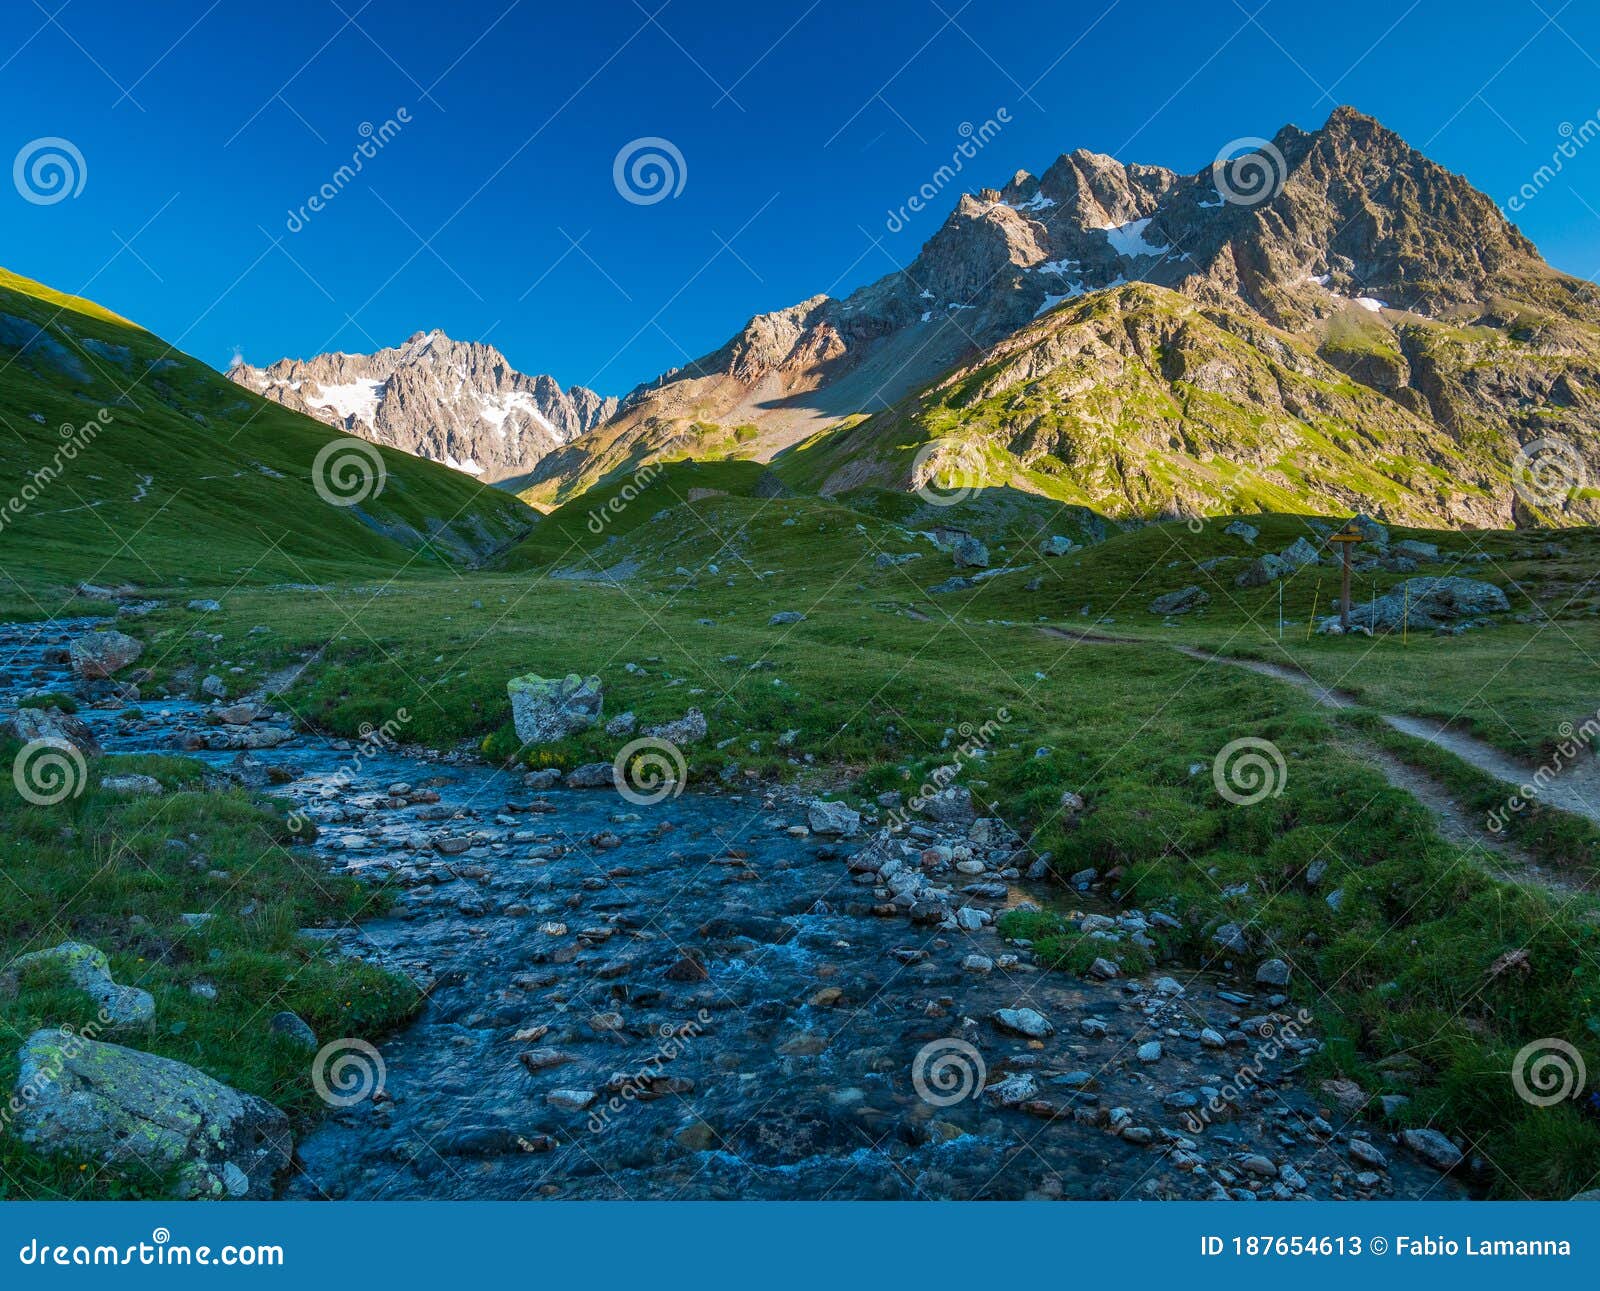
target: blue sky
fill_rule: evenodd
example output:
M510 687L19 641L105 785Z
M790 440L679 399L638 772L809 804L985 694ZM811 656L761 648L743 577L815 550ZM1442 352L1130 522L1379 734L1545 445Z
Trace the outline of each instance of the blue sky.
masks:
M0 199L4 266L101 301L221 368L237 350L252 362L395 343L426 327L498 345L515 366L615 394L719 345L749 316L826 291L839 295L908 261L955 201L954 192L894 234L885 220L961 143L963 126L1011 117L964 175L969 187L1000 183L1078 146L1193 172L1234 139L1320 123L1336 103L1353 102L1504 203L1600 105L1600 6L1549 0L1492 3L1091 0L1086 4L944 0L794 0L756 5L707 0L608 0L556 6L529 0L279 0L270 6L238 0L11 0L0 19L0 153L10 158L38 138L66 138L84 159L82 191L54 204L33 204L8 187ZM1600 143L1573 158L1515 218L1554 265L1587 278L1600 273ZM682 192L649 205L623 200L612 176L619 149L644 136L668 139L684 159ZM400 127L321 211L290 219L356 152L364 122L379 131L387 120Z

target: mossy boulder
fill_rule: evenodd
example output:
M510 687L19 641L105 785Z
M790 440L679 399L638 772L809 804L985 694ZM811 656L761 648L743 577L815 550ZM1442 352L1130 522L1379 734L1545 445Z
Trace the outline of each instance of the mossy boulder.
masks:
M525 745L541 745L555 742L599 723L603 710L603 687L598 676L581 677L572 673L562 678L547 678L532 673L511 679L507 685L517 737Z
M13 1133L37 1150L108 1163L141 1162L158 1174L173 1176L180 1198L270 1199L276 1179L291 1163L293 1140L286 1114L263 1100L231 1088L181 1062L64 1031L42 1029L30 1035L21 1050Z

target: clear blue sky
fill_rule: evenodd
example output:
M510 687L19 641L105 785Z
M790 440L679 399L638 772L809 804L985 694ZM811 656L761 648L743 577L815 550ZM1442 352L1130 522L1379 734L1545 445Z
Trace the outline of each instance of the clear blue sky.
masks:
M1600 5L1546 0L1375 2L1064 0L767 0L605 0L560 6L528 0L279 0L271 5L234 0L9 0L0 17L0 162L40 136L68 138L85 158L83 191L53 205L33 205L0 184L4 266L101 301L221 368L238 348L249 361L390 344L426 327L497 344L517 367L616 393L720 344L750 315L827 291L839 295L908 261L956 199L954 190L896 234L884 222L975 127L1005 108L1012 119L963 176L972 188L1043 168L1073 146L1198 171L1231 139L1320 123L1338 101L1370 112L1503 204L1574 128L1600 112ZM1516 217L1554 265L1589 278L1600 272L1600 139ZM686 161L681 194L648 206L623 200L613 182L613 160L624 143L647 135L670 139ZM412 118L321 211L290 233L288 216L353 155L363 121L377 128L403 108Z

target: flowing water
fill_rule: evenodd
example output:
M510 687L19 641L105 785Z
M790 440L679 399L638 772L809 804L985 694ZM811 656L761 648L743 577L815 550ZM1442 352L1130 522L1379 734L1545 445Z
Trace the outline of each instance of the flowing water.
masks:
M79 691L84 716L108 753L185 750L217 768L273 792L320 826L311 854L331 871L388 878L399 898L358 927L308 929L329 954L363 955L409 976L426 998L414 1023L380 1043L376 1057L327 1035L322 1074L336 1106L302 1138L286 1196L341 1198L924 1198L1309 1196L1458 1196L1463 1192L1304 1083L1316 1027L1295 1022L1297 1003L1237 977L1167 968L1132 980L1099 981L1039 970L993 931L915 922L893 906L860 854L870 836L828 841L805 831L805 801L769 785L634 804L611 790L529 790L520 776L467 760L298 733L279 746L247 752L191 747L224 733L288 726L281 713L240 727L217 726L211 703L145 696L132 720L125 701L73 682L62 648L90 622L0 627L0 708L35 690ZM924 864L972 910L993 913L1026 900L1060 903L1068 893L1016 881L1006 848L973 846L984 873L954 873L968 832L916 826L907 837L910 866ZM999 1026L997 1010L1034 1009L1052 1028L1036 1039ZM1385 1170L1352 1163L1350 1136L1370 1137L1390 1159ZM1142 916L1104 908L1109 940L1144 927Z

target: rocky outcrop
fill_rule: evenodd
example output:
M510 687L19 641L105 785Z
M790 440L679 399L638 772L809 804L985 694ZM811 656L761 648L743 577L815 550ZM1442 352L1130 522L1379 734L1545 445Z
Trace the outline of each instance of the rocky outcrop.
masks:
M1510 607L1506 593L1493 583L1455 576L1410 578L1381 596L1352 606L1349 618L1352 630L1383 633L1411 630L1439 629L1480 622L1489 615L1507 612ZM1335 633L1341 630L1341 620L1335 616L1322 620L1319 631Z
M437 330L413 335L404 344L370 354L328 353L306 360L281 360L263 368L238 363L228 374L232 380L268 398L363 438L454 467L492 484L527 473L549 452L604 422L616 409L616 400L578 386L564 391L551 376L521 374L493 346L453 341Z
M180 1197L270 1199L275 1180L290 1164L294 1144L286 1115L263 1100L230 1088L190 1066L171 1059L54 1030L38 1030L28 1037L19 1054L18 1111L11 1128L20 1140L37 1150L110 1163L141 1162L157 1175L175 1174Z

